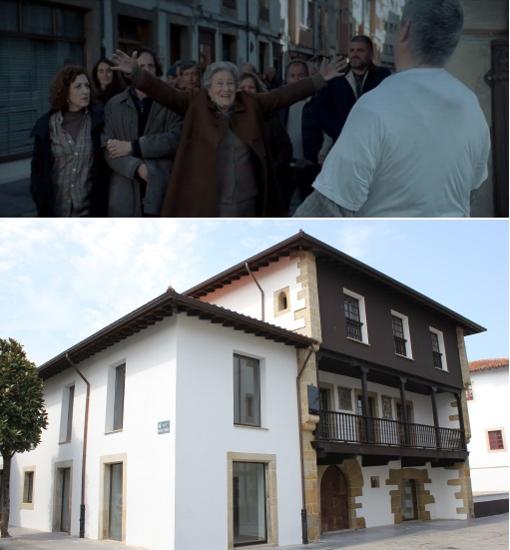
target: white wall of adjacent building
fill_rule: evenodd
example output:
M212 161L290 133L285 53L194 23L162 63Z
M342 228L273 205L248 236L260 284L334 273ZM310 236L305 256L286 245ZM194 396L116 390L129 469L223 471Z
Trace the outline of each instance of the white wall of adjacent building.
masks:
M471 439L468 445L470 456L471 479L473 493L496 493L509 491L508 466L510 457L508 452L510 423L508 416L508 392L509 388L508 367L505 367L470 373L473 399L467 401L471 426ZM487 432L491 430L502 430L503 440L505 446L504 450L490 450Z
M305 300L298 297L298 293L302 288L302 284L297 282L297 278L300 274L297 258L283 257L265 267L261 268L253 273L264 293L264 305L265 321L293 331L305 327L304 319L295 319L295 313L305 307ZM212 292L201 298L202 300L260 319L262 314L261 295L260 291L251 276L245 276L240 279ZM275 315L274 301L276 292L289 287L289 312Z

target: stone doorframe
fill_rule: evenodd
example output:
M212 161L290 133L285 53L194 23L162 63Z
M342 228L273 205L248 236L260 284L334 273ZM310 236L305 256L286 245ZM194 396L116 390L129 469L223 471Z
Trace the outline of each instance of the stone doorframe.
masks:
M402 480L415 480L417 513L419 520L431 520L430 512L425 509L426 505L436 502L434 496L430 494L429 490L425 488L425 484L430 484L431 480L426 469L410 468L402 468L400 469L389 469L389 478L385 480L386 485L397 485L397 488L390 491L391 501L391 511L394 515L394 523L397 524L403 522L401 501L402 493Z
M363 478L361 466L356 458L350 458L344 460L341 464L333 465L326 465L318 466L318 472L317 485L319 496L319 504L320 502L320 493L322 478L326 470L330 467L336 467L342 472L346 480L347 485L348 503L349 529L360 529L366 527L365 517L357 517L357 510L362 508L362 504L356 502L356 497L362 496ZM319 520L319 525L322 523Z

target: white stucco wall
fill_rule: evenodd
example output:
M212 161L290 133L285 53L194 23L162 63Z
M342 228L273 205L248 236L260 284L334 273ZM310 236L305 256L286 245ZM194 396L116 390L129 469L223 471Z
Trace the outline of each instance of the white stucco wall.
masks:
M509 459L508 446L508 438L510 426L508 415L508 392L509 388L508 367L478 372L471 372L471 382L473 394L473 400L467 401L468 405L472 435L469 445L472 487L474 493L509 491L508 468ZM505 450L489 450L487 430L502 430Z
M265 321L280 326L289 330L304 328L305 324L303 319L294 320L294 312L305 307L305 299L298 299L297 295L302 286L296 280L300 273L298 267L296 258L283 257L267 266L256 271L254 275L264 291L265 299L264 303ZM207 295L200 299L245 314L261 320L261 293L253 280L250 276L246 276ZM290 304L290 312L278 315L274 315L274 293L289 286Z
M126 543L154 550L186 550L190 548L225 549L228 535L227 452L275 455L278 508L277 515L278 543L297 544L301 537L300 512L301 504L300 462L296 388L297 365L295 348L180 314L178 318L166 319L78 365L91 384L87 463L86 538L102 538L99 529L102 502L100 458L109 455L126 455ZM79 535L82 437L86 386L71 368L45 382L45 397L50 423L37 450L15 456L11 480L12 510L10 523L45 531L52 531L53 504L55 481L55 461L73 460L71 534ZM233 426L233 356L235 352L259 358L261 362L261 393L262 429ZM106 434L108 370L126 362L124 423L122 431ZM59 445L60 419L64 387L76 384L72 442ZM33 510L20 509L23 485L23 467L36 466ZM157 422L170 419L170 434L157 435Z
M388 479L390 468L396 469L400 468L400 461L391 461L388 465L380 466L362 467L363 478L364 482L363 489L363 495L355 500L362 505L357 515L365 518L366 528L384 525L390 525L394 523L394 516L391 510L391 498L390 491L395 490L396 487L392 485L386 485L385 481ZM371 488L371 476L378 476L380 485L379 488ZM357 459L361 463L361 457Z
M300 521L301 495L296 387L295 382L297 371L295 349L234 330L180 316L178 330L177 423L176 480L176 550L200 549L223 550L227 547L228 523L227 486L227 452L267 454L276 455L277 472L278 524L279 544L285 545L301 543ZM261 362L261 428L234 426L233 381L233 352L259 358Z
M169 319L133 336L80 364L79 368L91 384L86 485L86 538L99 538L99 512L102 500L100 492L100 456L126 454L127 485L125 489L126 509L126 544L143 546L155 550L169 550L168 541L173 541L174 494L175 400L175 319ZM71 530L72 535L79 535L79 514L81 479L81 464L85 399L85 385L74 371L68 370L48 380L45 385L45 397L49 420L48 430L43 433L42 443L32 452L15 455L11 480L11 524L47 531L52 530L53 500L55 479L54 462L73 459ZM108 369L126 361L124 428L119 432L105 434ZM63 387L74 382L76 386L71 443L58 445ZM19 509L22 497L23 467L36 465L33 510ZM158 435L156 422L171 419L171 434ZM146 529L149 522L159 529Z

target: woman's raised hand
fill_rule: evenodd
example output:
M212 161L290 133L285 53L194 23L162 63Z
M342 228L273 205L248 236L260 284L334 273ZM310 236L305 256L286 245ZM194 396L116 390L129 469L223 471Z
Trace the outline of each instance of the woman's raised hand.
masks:
M135 50L130 57L125 53L120 50L116 50L112 56L112 60L115 65L112 69L114 70L118 70L126 74L132 73L136 68L138 66L137 61L137 53Z
M322 63L319 72L327 82L328 81L336 77L341 76L345 73L349 63L349 60L343 56L338 57L332 62L328 64L325 60Z

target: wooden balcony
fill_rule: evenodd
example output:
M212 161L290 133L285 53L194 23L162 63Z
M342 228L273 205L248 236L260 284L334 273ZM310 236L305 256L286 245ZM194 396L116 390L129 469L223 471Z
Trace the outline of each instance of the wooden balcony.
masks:
M316 438L315 445L320 463L331 463L343 456L362 455L365 465L382 464L394 459L403 458L407 464L419 464L429 461L442 465L466 459L467 453L464 434L462 430L412 423L406 423L393 420L323 410L319 412L320 420L315 433Z

